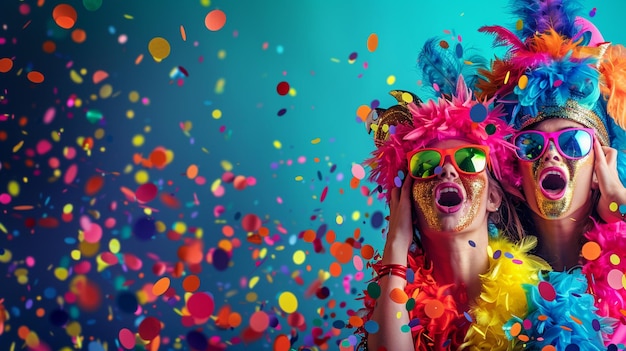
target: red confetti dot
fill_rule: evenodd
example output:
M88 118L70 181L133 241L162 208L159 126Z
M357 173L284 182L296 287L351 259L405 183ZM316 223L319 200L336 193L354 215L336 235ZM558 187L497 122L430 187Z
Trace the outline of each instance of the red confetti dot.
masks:
M140 324L138 330L139 336L144 340L152 340L160 334L161 328L161 322L157 318L153 317L146 317Z
M538 284L538 289L541 296L547 301L553 301L556 297L556 292L553 286L548 282L543 281Z
M254 313L253 313L250 318L250 328L254 331L259 333L263 332L268 328L270 320L268 315L263 311L258 311Z
M278 94L282 96L286 95L289 91L290 87L288 82L282 81L284 82L280 82L277 86L277 90Z
M248 214L243 217L243 218L241 223L244 230L251 232L257 231L262 225L262 221L261 220L257 215L253 214Z
M138 187L135 193L136 198L139 202L146 203L153 200L157 195L158 191L158 189L156 185L152 183L144 183Z
M199 319L205 319L209 318L212 314L214 309L214 302L212 297L208 294L202 292L196 293L189 298L187 302L187 308L192 316Z

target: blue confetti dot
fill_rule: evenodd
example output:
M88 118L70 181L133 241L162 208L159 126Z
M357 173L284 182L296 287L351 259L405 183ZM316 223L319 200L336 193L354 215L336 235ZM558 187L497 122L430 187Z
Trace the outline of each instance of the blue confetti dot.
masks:
M619 206L619 210L622 215L626 214L626 204L622 204Z
M413 319L409 322L408 326L411 327L411 328L416 326L420 324L420 322L419 318L415 318Z
M495 259L499 259L502 253L501 250L496 250L493 255L494 260Z
M378 323L372 320L368 320L370 321L365 322L364 326L365 330L369 333L374 333L378 332L379 328L379 327Z
M478 123L482 122L486 119L487 115L487 109L484 105L479 103L473 106L470 111L470 117L472 121Z
M436 175L440 175L442 173L443 169L441 166L437 166L434 170L434 174Z
M463 56L463 48L461 44L462 43L457 43L455 48L456 54L458 58L462 58Z
M574 344L572 344L568 345L565 349L565 351L579 351L580 349L578 345Z
M407 269L406 275L406 279L408 283L413 283L414 281L415 275L413 270L411 269Z
M509 252L506 252L505 251L504 256L510 259L511 259L515 256Z
M371 217L371 224L374 229L377 229L381 227L383 223L384 219L384 216L382 212L380 211L375 211Z
M473 322L473 318L471 316L468 312L464 312L464 315L467 321L468 320L470 323Z
M345 327L345 322L341 320L335 320L333 323L333 327L339 329L341 329Z

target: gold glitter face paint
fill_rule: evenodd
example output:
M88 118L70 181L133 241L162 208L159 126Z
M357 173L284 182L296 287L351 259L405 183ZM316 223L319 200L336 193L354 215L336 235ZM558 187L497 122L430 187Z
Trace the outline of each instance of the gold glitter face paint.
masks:
M437 178L421 181L415 181L412 189L413 196L418 214L424 219L426 225L430 231L441 232L459 232L469 227L477 216L482 204L487 185L486 175L483 173L477 175L457 177L453 182L459 185L463 190L464 195L463 204L461 208L458 212L450 214L439 211L436 206L436 197L435 190L438 185L444 182L444 180Z
M575 160L567 159L561 156L561 168L566 170L567 182L563 196L555 200L547 198L541 190L541 186L539 178L543 169L547 168L543 156L533 162L524 162L520 161L520 167L523 181L527 190L531 190L534 195L534 207L531 199L527 199L531 208L535 207L538 214L542 217L548 219L557 219L562 217L568 213L574 203L584 201L584 199L578 200L581 196L576 196L576 189L583 189L586 184L580 184L580 179L579 175L583 173L585 169L593 169L593 158L591 153L582 159ZM526 184L532 181L530 187Z

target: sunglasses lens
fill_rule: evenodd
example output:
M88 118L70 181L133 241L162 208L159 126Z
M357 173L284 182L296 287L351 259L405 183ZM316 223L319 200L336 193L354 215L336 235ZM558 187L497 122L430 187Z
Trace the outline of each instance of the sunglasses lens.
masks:
M454 155L455 161L457 165L460 170L469 173L476 173L481 172L485 169L487 162L487 156L483 150L472 147L465 147L456 151Z
M530 161L534 160L541 156L544 150L545 143L545 139L543 135L538 133L532 132L527 132L518 134L514 141L517 148L517 154L520 159Z
M575 129L573 130L567 130L561 133L558 138L558 143L562 153L566 156L574 159L578 159L584 157L591 151L593 139L592 135L587 131L579 129Z
M415 153L411 158L409 165L409 170L414 178L427 178L435 175L435 168L440 164L441 156L439 152L432 150L426 150Z

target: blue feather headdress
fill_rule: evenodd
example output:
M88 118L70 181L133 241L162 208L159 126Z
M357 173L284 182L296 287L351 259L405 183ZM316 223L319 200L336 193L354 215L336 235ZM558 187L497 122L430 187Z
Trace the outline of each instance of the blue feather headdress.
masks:
M505 106L507 121L518 130L530 127L546 119L559 118L572 120L594 130L601 143L620 150L618 157L618 170L622 183L626 185L626 154L622 151L626 146L623 142L626 138L626 52L623 46L606 43L592 24L577 14L583 8L577 0L519 0L510 2L513 13L520 18L515 29L511 30L500 26L484 26L479 31L495 35L494 45L507 47L507 54L502 58L495 58L490 69L479 72L486 78L476 84L485 98L494 97Z

